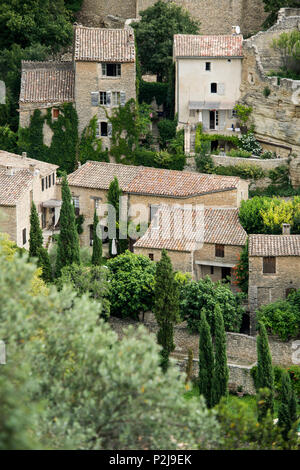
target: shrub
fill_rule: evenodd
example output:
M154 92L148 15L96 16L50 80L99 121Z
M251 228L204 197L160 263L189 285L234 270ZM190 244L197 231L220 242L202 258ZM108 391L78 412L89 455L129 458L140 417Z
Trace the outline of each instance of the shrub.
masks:
M276 169L269 170L268 175L271 180L273 184L280 184L285 185L289 183L289 167L286 165L281 165L275 168Z
M261 307L257 313L257 319L263 323L270 334L277 335L283 341L287 341L291 338L297 337L300 331L300 313L294 305L287 300L279 300L275 302Z
M247 134L242 135L240 139L239 140L239 147L243 150L247 151L254 155L259 156L262 152L262 148L252 132L248 132Z
M234 157L247 158L251 158L252 154L251 152L241 149L232 149L226 154L229 156Z
M275 152L267 151L263 151L265 152L261 153L260 158L263 159L273 159L277 158L277 157Z
M267 86L266 86L263 91L263 94L266 99L271 93L271 91L269 87Z
M150 167L171 169L176 170L183 170L186 162L186 156L182 153L176 153L172 154L165 150L159 152L155 152L139 147L134 151L134 165L141 165Z
M252 111L252 107L244 106L246 105L236 104L234 108L234 109L237 113L238 118L244 125L248 122L250 115Z
M164 149L165 149L168 143L174 138L175 138L176 134L177 121L175 120L164 119L160 121L159 121L157 126L158 126L159 133L160 137L159 140L160 146Z
M250 179L257 180L261 179L265 177L265 173L263 169L257 165L245 164L241 164L236 165L222 166L217 166L214 171L214 173L221 175L234 176L238 176L243 179Z
M190 332L198 332L200 321L200 312L204 307L206 311L206 317L211 329L213 336L214 332L214 309L217 302L220 306L224 321L226 331L239 331L244 310L240 302L240 297L234 295L229 287L221 283L213 283L208 276L198 281L192 281L185 285L181 295L180 311L182 319L187 321L187 326Z
M245 230L248 234L257 233L264 233L264 229L265 229L262 216L261 214L261 210L268 206L271 198L256 196L246 201L241 201L241 204L239 212L239 218L242 225Z

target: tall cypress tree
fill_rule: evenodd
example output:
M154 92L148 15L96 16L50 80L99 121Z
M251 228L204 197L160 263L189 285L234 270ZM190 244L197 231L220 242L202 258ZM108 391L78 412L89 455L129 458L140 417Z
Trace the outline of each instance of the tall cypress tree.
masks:
M199 337L199 389L200 395L203 395L206 401L207 406L210 408L213 406L213 398L212 394L213 386L214 362L214 357L212 341L209 324L206 319L205 309L203 309L200 316Z
M61 187L62 195L62 203L60 215L60 233L58 238L58 242L56 266L56 276L60 277L61 270L64 266L74 264L80 264L79 238L76 227L74 206L72 202L71 193L68 184L66 174L64 174L62 178L62 183Z
M43 240L42 229L41 229L38 215L36 207L33 201L31 205L30 222L30 226L29 249L29 253L30 257L38 257L38 252L39 248L43 246Z
M154 306L154 311L156 320L159 326L157 337L158 342L163 348L161 353L162 357L161 365L163 370L167 370L169 362L169 355L175 348L173 337L173 327L179 320L179 293L178 286L175 280L171 261L166 251L167 250L162 250L161 260L157 263L155 279Z
M268 388L271 392L268 401L268 406L270 410L271 414L273 414L274 408L274 373L272 363L272 358L270 352L267 334L264 324L260 322L259 325L259 334L257 337L257 386L258 390L262 388Z
M280 404L278 412L278 425L281 429L282 437L286 440L288 440L288 434L297 418L296 413L296 402L294 390L293 390L290 377L287 371L283 370L281 374L281 395Z
M122 191L120 187L119 188L119 183L117 177L114 177L113 181L110 184L107 197L107 202L112 205L115 209L116 215L116 230L117 248L118 254L123 253L128 247L128 243L127 239L120 239L120 231L119 227L120 221L119 213L120 205L120 198L122 195ZM109 253L112 257L112 240L109 240ZM109 223L112 224L112 220L109 220Z
M102 240L98 237L97 232L97 227L99 222L99 218L97 217L96 208L94 213L93 230L93 245L92 260L92 264L95 265L101 265L102 259Z
M226 396L227 392L228 379L229 375L227 364L226 340L226 336L223 317L220 306L220 305L216 303L214 311L215 337L215 359L213 381L213 400L214 404L218 404L222 396Z

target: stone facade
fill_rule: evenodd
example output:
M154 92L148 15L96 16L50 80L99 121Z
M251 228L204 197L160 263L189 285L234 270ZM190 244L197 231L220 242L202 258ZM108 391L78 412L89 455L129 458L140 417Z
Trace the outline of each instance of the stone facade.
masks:
M260 30L263 22L267 15L264 11L264 5L262 0L217 0L217 2L213 0L175 0L176 4L181 6L188 10L192 17L200 20L200 32L203 34L230 34L233 25L239 25L243 34L248 35L252 34ZM97 0L84 0L82 11L80 17L81 21L85 21L94 26L98 26L102 25L109 20L110 15L126 19L139 17L139 13L155 3L155 0L128 0L121 2L114 0L110 0L107 2L101 2Z

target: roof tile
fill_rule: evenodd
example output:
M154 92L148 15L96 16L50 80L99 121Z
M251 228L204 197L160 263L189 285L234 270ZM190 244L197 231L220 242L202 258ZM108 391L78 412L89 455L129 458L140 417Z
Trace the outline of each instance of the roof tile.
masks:
M196 35L178 34L174 36L174 57L243 57L242 46L243 39L242 35Z
M265 257L274 256L300 256L300 235L268 235L254 234L249 236L249 256Z

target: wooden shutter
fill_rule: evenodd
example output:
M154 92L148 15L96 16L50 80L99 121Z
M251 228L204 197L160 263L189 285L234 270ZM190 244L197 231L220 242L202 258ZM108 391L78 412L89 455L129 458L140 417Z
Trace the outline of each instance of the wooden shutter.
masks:
M203 126L203 130L208 130L209 128L209 111L205 110L202 112Z
M126 93L123 91L121 91L120 94L120 105L123 106L125 105L126 101Z
M98 106L99 102L99 92L91 92L91 105L94 106Z
M108 122L107 129L107 131L108 137L112 137L112 123Z
M111 93L112 95L111 91L107 91L106 94L106 106L109 107L111 106Z
M263 260L263 273L276 273L276 257L264 257Z

